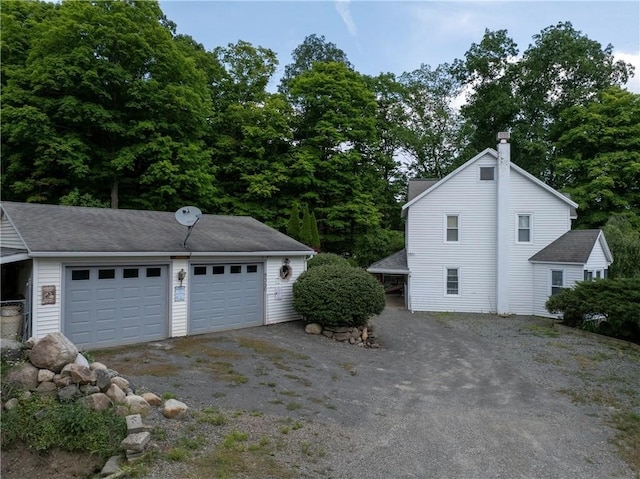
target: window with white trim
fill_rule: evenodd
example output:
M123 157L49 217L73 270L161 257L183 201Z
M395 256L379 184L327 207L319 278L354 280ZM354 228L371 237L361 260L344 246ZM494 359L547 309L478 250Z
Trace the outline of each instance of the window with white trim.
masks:
M460 292L460 287L459 268L446 268L446 281L445 290L447 296L459 296Z
M551 296L555 295L561 292L564 287L564 270L551 270Z
M584 281L591 281L593 278L593 272L588 270L584 270Z
M532 214L517 214L517 243L532 243Z
M479 177L480 181L493 181L495 177L495 167L491 166L480 166L479 169Z
M460 238L459 228L459 215L446 215L446 221L445 242L451 242L458 243Z

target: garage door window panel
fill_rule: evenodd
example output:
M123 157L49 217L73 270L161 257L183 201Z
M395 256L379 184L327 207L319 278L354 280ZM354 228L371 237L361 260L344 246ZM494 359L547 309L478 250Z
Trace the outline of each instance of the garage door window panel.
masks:
M138 278L139 276L139 269L137 268L127 268L123 269L123 278L128 279Z
M75 281L80 281L89 280L90 278L90 270L76 270L72 271L72 280Z
M213 266L212 269L212 274L217 275L221 275L225 274L225 267L223 266Z

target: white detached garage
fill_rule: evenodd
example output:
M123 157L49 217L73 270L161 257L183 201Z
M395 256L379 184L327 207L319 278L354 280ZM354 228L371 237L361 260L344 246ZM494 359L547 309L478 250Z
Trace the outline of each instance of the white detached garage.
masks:
M181 336L270 324L300 318L291 306L293 282L306 267L306 259L315 252L308 247L250 217L203 215L182 247L188 230L177 222L172 212L109 209L2 202L2 250L11 252L30 277L31 295L31 335L41 337L51 332L62 332L81 348L98 348L130 344ZM8 256L2 263L12 262Z

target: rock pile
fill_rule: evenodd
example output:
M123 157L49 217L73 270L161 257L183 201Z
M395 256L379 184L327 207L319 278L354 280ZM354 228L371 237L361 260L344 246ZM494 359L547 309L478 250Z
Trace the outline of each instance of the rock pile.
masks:
M308 334L322 335L340 342L347 342L363 347L374 348L379 348L379 345L376 340L375 336L369 328L365 326L353 327L347 327L323 326L317 323L308 323L305 328L305 332Z
M149 441L151 428L143 425L142 420L154 406L163 406L163 414L165 418L181 418L187 413L188 407L183 403L174 399L170 399L163 403L162 399L154 393L148 392L137 394L129 381L102 363L97 362L89 363L72 342L61 333L51 333L37 341L31 339L24 344L26 360L12 368L3 380L3 389L21 391L20 397L11 398L2 404L4 409L9 410L17 406L21 400L26 400L33 394L55 395L60 402L77 401L94 410L103 410L114 408L115 413L126 417L129 436L123 440L122 444L127 460L132 461L142 456ZM105 468L109 470L120 464L121 458L111 458Z

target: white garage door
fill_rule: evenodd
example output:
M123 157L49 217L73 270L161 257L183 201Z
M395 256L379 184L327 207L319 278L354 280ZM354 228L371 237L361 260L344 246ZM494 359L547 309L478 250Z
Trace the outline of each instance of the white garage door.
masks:
M130 344L168 338L168 265L127 265L125 266L67 267L65 277L65 301L63 333L77 346L94 348Z
M250 263L248 264L192 264L190 268L190 285L189 334L195 334L263 325L264 284L262 263Z

